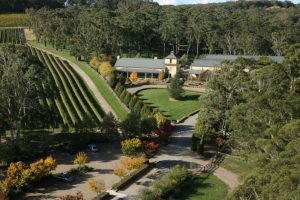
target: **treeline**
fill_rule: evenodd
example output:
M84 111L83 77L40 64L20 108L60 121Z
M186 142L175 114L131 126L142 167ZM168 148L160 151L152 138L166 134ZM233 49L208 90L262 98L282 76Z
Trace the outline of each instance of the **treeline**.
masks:
M193 148L200 153L206 150L204 144L211 141L218 137L226 140L224 148L227 153L231 153L242 156L254 162L256 166L248 176L243 180L243 184L233 193L229 199L299 199L299 192L300 180L299 172L300 162L299 158L300 130L300 64L299 60L300 56L300 44L295 44L285 51L286 56L283 64L278 64L266 58L262 58L258 61L246 59L239 59L235 62L229 63L216 73L208 83L208 94L201 96L201 108L196 126L196 130L194 134L194 139Z
M16 13L25 12L26 9L30 8L39 9L43 7L47 7L51 9L56 8L63 7L64 5L65 0L48 0L44 1L40 0L1 0L0 3L0 13Z
M274 55L282 55L285 47L300 41L300 8L289 2L273 2L267 1L243 2L233 2L221 4L168 6L160 6L156 3L146 2L138 4L133 1L123 1L125 6L120 6L120 0L117 6L111 4L97 8L90 6L71 6L67 8L51 10L43 9L29 12L31 19L30 25L34 30L37 38L53 45L59 49L68 48L74 56L87 58L92 54L100 54L104 53L113 54L136 53L160 56L166 55L171 50L180 55L185 54L195 56L210 53L221 54Z

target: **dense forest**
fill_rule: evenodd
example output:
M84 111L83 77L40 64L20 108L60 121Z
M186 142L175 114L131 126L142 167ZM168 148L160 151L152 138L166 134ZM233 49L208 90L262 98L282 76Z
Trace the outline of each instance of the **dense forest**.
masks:
M230 199L300 199L300 193L299 155L300 135L300 64L299 60L300 56L300 44L295 44L288 48L285 53L286 55L284 64L279 64L265 58L257 61L241 58L234 62L226 64L208 83L209 92L200 98L201 108L198 119L194 139L198 140L199 144L203 145L216 135L216 134L227 139L226 145L227 151L237 155L242 155L257 165L245 178L242 185L233 193Z
M194 56L211 53L219 54L276 55L282 55L285 47L300 41L300 7L289 2L258 1L252 2L243 1L220 4L174 6L160 6L155 3L140 1L110 1L106 5L103 0L101 4L80 6L76 5L66 8L50 10L45 9L28 11L31 17L30 25L34 30L38 39L50 43L59 49L68 48L74 56L88 57L92 54L98 54L107 53L112 54L137 53L162 56L173 50L179 55L185 54Z

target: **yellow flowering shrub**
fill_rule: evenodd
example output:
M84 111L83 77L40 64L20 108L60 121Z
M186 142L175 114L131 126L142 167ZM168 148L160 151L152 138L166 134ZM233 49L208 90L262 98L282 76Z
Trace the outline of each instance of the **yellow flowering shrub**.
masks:
M99 180L89 179L88 182L88 186L91 191L97 193L97 194L102 193L105 189L105 184L103 180Z
M114 169L114 174L120 177L122 177L126 175L127 173L125 169L121 167L117 167L115 168Z
M125 168L126 169L130 171L131 170L140 168L146 161L147 160L143 157L129 157L123 156L120 160L120 162Z
M80 166L84 166L86 164L87 160L87 155L83 152L79 152L79 154L78 152L74 161L74 164L76 164Z
M54 158L50 156L45 159L41 159L29 165L27 165L21 161L13 163L11 163L7 170L7 174L6 179L0 181L0 193L7 194L13 192L17 193L22 191L22 189L29 186L31 182L36 181L43 177L43 176L47 175L53 170L56 168L56 162Z
M140 153L141 153L142 149L142 141L138 138L131 138L133 139L128 139L121 142L121 148L124 155L136 155Z

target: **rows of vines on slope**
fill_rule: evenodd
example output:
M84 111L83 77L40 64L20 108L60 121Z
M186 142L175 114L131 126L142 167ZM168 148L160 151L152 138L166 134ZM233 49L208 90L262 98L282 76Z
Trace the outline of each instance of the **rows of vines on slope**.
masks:
M24 31L24 29L22 28L1 28L0 31L0 43L4 43L19 44L25 44L26 42Z
M39 50L35 48L35 54L40 60L42 62L46 64L50 71L57 87L58 87L59 93L55 99L55 103L56 107L63 119L65 126L71 127L75 127L83 125L91 126L95 126L101 121L104 114L103 110L101 108L97 103L94 98L88 91L89 91L87 87L81 79L73 70L67 62L60 59L52 55Z

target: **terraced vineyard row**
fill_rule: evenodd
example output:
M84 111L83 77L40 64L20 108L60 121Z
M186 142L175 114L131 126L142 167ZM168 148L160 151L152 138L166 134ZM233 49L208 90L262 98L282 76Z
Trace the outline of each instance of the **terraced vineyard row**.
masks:
M24 31L24 29L22 28L1 28L0 31L0 43L4 43L21 44L25 44L26 42Z
M47 66L51 74L58 89L58 94L52 103L50 98L48 101L48 104L54 104L63 120L64 124L70 127L77 127L81 125L91 126L95 126L102 121L102 117L104 116L104 113L100 106L88 88L85 83L81 78L74 70L67 61L62 60L59 58L38 49L30 47L33 54L42 62Z

